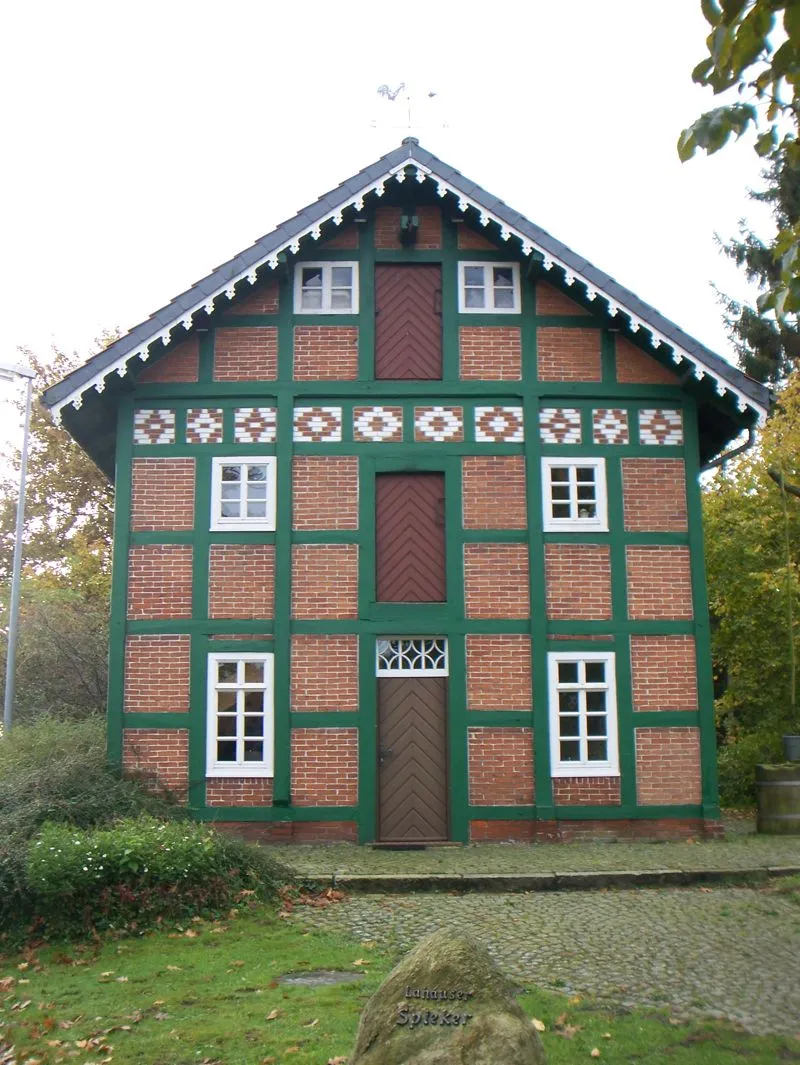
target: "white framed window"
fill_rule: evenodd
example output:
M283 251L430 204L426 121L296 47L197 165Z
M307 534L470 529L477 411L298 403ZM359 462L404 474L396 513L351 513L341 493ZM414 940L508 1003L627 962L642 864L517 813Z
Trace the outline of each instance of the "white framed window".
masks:
M216 653L208 655L207 773L208 777L242 777L251 776L272 777L274 764L273 693L273 654L257 653L230 654Z
M519 267L517 263L471 262L461 260L459 264L459 312L464 313L519 313L521 309Z
M551 775L556 777L579 776L615 776L619 773L615 671L615 654L606 652L550 652L548 657L549 709L551 764Z
M376 640L376 677L398 676L449 676L448 641L443 637L383 637Z
M253 531L274 530L276 521L276 457L224 457L212 459L211 531Z
M545 531L608 531L605 462L604 458L565 459L545 457L542 461L543 527Z
M358 262L327 261L298 263L295 268L295 281L294 300L295 314L358 314L359 293L358 288Z

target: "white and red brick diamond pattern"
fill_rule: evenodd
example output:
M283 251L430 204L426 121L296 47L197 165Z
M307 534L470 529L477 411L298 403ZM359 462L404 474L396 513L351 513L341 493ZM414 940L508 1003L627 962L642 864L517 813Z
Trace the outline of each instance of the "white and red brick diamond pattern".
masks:
M275 407L260 407L258 408L239 408L235 409L234 428L234 438L236 443L274 443L276 438L276 430L277 420Z
M643 445L681 445L683 441L682 411L673 409L640 409L639 414L639 442Z
M139 445L171 444L175 442L175 411L170 409L145 409L134 411L134 444Z
M579 410L574 408L541 408L539 417L541 441L547 444L581 444L581 415Z
M594 409L593 414L593 440L595 444L625 445L629 443L628 412L620 409Z
M222 410L217 408L191 408L187 410L186 433L186 442L193 444L208 444L221 443L223 438L223 417Z
M459 407L431 406L429 407L414 407L414 424L415 440L419 442L431 442L463 441L463 408Z
M474 411L475 421L475 442L498 443L521 443L524 439L524 431L523 410L522 406L476 406Z
M342 408L331 406L318 406L314 407L296 407L294 413L293 438L295 442L317 443L338 442L342 440Z
M396 407L372 406L370 407L356 407L353 412L353 419L354 440L361 442L400 442L403 438L403 425L402 408Z

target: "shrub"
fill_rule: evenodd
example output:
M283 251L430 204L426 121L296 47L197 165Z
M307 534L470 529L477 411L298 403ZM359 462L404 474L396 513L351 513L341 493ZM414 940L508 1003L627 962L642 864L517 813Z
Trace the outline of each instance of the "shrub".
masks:
M780 735L773 729L744 732L730 739L718 749L718 762L720 799L723 806L737 807L754 805L756 800L755 777L755 766L761 763L774 763L783 761Z

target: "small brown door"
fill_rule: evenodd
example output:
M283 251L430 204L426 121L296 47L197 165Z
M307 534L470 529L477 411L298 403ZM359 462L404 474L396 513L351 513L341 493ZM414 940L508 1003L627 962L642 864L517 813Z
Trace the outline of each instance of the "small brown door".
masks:
M448 838L446 706L446 677L382 677L378 680L379 755L378 784L378 837L381 842L405 842L442 841Z
M375 273L376 326L375 335L375 378L380 379L442 379L441 267L437 264L411 265L378 264Z
M444 602L446 594L444 503L444 473L389 473L376 475L376 599L381 602Z

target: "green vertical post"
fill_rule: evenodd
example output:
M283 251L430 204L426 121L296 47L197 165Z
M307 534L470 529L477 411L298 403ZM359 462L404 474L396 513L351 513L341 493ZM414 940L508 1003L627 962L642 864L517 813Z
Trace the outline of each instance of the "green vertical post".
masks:
M108 757L112 764L120 764L122 759L122 732L124 697L124 681L131 509L133 426L133 399L125 398L120 401L116 435L115 498L113 542L113 555L109 641L108 721L107 730Z

